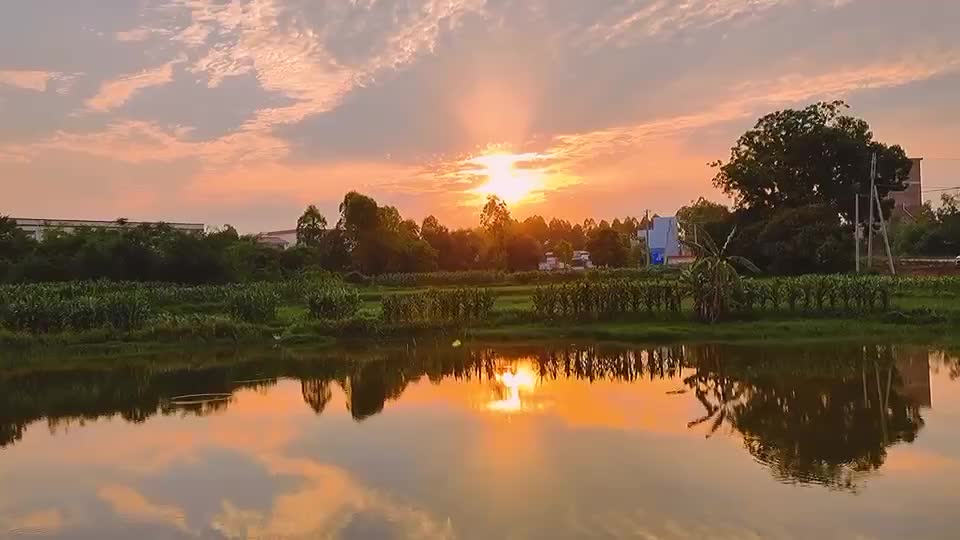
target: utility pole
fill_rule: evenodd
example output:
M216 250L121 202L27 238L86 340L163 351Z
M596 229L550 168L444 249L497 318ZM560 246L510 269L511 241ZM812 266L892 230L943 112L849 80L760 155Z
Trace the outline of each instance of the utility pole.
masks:
M859 194L860 184L857 182L855 189L855 219L854 226L855 256L856 272L858 275L861 271L860 249L861 233Z
M892 252L889 241L885 220L883 216L883 212L881 202L877 188L874 185L873 197L876 203L879 214L879 218L886 251L888 259L889 268L892 276L896 276L896 272Z
M868 234L867 259L867 265L868 269L872 269L873 261L873 238L874 210L873 199L875 188L877 158L876 153L873 153L871 161L870 182L870 188L868 198L870 202L869 207Z

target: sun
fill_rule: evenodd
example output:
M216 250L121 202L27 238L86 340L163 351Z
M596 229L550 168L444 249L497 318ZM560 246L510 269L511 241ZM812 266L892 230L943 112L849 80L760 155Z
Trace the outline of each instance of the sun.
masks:
M536 154L517 154L506 152L496 152L483 155L471 159L466 162L474 168L469 173L485 177L486 181L481 185L470 191L484 198L491 195L496 196L508 204L513 205L526 201L536 192L544 188L544 171L533 168L517 168L518 163L535 160L540 156Z

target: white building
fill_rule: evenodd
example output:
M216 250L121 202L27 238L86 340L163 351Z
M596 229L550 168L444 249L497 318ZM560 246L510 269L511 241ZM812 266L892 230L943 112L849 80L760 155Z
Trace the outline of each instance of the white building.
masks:
M282 230L263 232L257 235L257 240L262 244L284 249L297 245L297 229Z
M539 264L540 271L552 271L573 270L575 271L589 269L594 267L588 251L574 251L572 260L569 266L558 259L553 251L545 253L545 260Z
M52 230L60 230L71 232L78 228L85 227L97 229L118 229L126 227L136 227L142 225L160 225L161 222L108 221L88 220L45 219L33 218L12 218L19 228L27 233L37 240L41 240L46 232ZM163 224L180 231L200 233L205 232L205 225L198 223L164 223Z

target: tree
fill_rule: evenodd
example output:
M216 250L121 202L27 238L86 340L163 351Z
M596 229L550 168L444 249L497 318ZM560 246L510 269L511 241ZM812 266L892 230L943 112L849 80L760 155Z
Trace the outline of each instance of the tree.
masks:
M574 252L573 246L568 241L564 240L559 242L553 250L554 254L560 262L569 267L572 263Z
M548 243L549 237L549 227L543 216L535 215L524 220L522 226L522 231L536 239L536 240L542 244Z
M484 241L480 234L473 230L467 229L460 229L450 234L451 246L448 262L450 270L468 270L478 268L484 249Z
M784 210L776 213L763 227L759 235L747 241L759 248L759 257L751 258L772 273L780 275L795 275L813 273L835 273L849 271L854 265L853 227L843 226L834 210L825 204Z
M356 192L349 192L340 206L341 224L349 239L353 242L357 242L361 236L374 233L379 224L379 211L377 203L371 198Z
M12 218L0 215L0 261L14 261L27 255L35 247L35 243L17 224Z
M697 255L697 260L684 274L684 279L693 294L696 314L703 322L716 323L729 313L735 289L740 279L736 266L740 266L754 272L760 272L751 261L741 256L729 255L729 248L736 233L736 226L728 236L722 247L718 246L707 232L698 233L699 243L688 240L683 242L690 246Z
M697 230L705 230L714 238L725 238L733 227L732 214L727 206L709 201L701 197L696 201L688 205L680 208L676 214L683 237L692 240L696 240Z
M877 186L881 198L885 198L889 191L902 189L913 165L900 146L888 146L874 140L868 124L863 120L841 114L846 107L842 101L821 102L800 110L783 110L761 117L753 129L741 136L731 151L730 161L712 164L719 170L713 180L714 185L735 198L737 210L750 210L755 219L776 210L826 204L849 222L854 221L854 193L866 194L869 183L871 156L877 154Z
M513 234L507 237L505 248L506 254L506 264L507 270L512 272L532 270L537 269L542 256L542 248L540 244L533 236L526 234Z
M320 264L323 269L336 272L348 270L352 262L349 245L349 241L346 234L341 227L336 227L322 236L320 244L318 248Z
M598 266L605 267L622 267L626 266L629 253L629 241L620 234L608 226L604 228L597 227L590 231L587 246L592 262Z
M307 208L303 214L298 220L296 230L298 245L310 247L315 247L319 246L327 225L327 220L320 212L316 206L311 204Z
M502 236L512 221L510 212L505 202L496 196L490 195L481 212L481 227L493 236Z
M955 256L960 253L960 197L949 194L942 194L940 207L934 210L928 202L921 211L915 213L913 221L902 220L893 227L895 248L899 253L915 255L936 256Z

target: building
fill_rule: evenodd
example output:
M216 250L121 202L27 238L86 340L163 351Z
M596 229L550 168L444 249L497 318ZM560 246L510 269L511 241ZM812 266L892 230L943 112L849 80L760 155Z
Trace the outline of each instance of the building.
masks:
M257 234L257 240L262 244L267 245L281 249L286 249L290 247L296 246L298 242L296 229L289 229L287 230L281 230L264 232Z
M88 220L52 219L32 218L12 218L19 228L27 233L37 240L41 240L47 231L58 230L70 232L83 227L97 229L117 229L147 225L154 226L163 224L177 230L188 232L201 233L205 232L205 225L200 223L139 222L119 220L110 221Z
M592 263L591 256L589 251L574 251L571 266L575 270L582 270L594 268L594 264Z
M666 265L671 257L677 257L681 255L681 251L679 239L679 225L676 217L654 217L651 228L645 231L647 244L650 248L650 262L655 265Z
M569 266L558 259L553 251L545 253L545 260L539 264L539 270L544 271L556 271L569 270L580 271L592 268L594 267L590 255L589 251L574 251L572 260Z
M894 202L895 206L894 211L895 215L904 215L911 218L916 215L923 207L922 183L922 158L912 158L912 167L907 181L906 182L907 188L902 191L892 191L889 196Z

